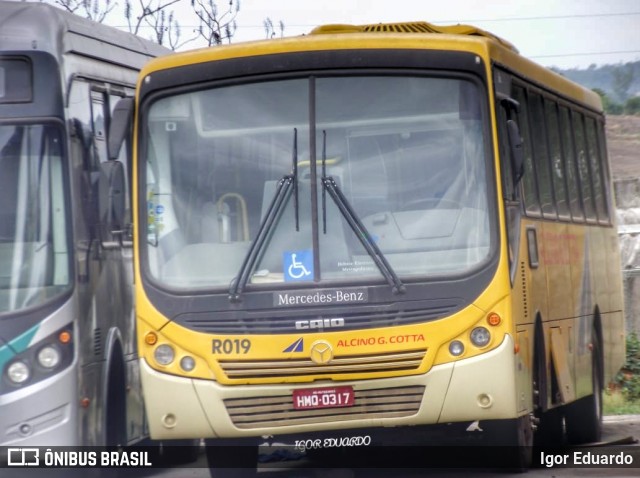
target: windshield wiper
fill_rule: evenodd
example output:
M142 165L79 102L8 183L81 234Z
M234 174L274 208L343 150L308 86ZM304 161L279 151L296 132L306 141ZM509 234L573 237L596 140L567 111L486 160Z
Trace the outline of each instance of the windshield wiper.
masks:
M292 159L293 163L293 170L292 174L285 175L278 182L274 196L271 201L265 215L260 224L257 235L252 242L246 255L239 272L234 281L232 281L229 292L229 300L233 302L238 302L259 257L262 251L266 245L270 236L273 225L277 220L291 195L294 191L294 207L296 230L299 231L299 215L297 177L297 129L294 128L293 147Z
M321 180L323 187L322 210L323 208L323 230L326 235L326 208L324 191L327 191L339 209L341 213L349 225L388 283L392 288L392 293L397 294L406 292L405 286L401 281L353 209L332 176L326 176L326 131L323 131L322 166L322 175Z

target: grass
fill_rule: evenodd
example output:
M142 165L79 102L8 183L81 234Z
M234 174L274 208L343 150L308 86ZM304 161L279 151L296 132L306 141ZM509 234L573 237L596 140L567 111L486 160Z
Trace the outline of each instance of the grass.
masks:
M640 414L640 400L629 401L619 390L606 390L603 396L603 411L604 415L617 415Z

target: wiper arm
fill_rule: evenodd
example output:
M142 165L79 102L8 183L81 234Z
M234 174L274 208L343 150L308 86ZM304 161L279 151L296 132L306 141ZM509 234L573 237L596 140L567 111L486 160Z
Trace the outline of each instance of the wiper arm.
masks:
M232 281L229 292L229 300L232 302L238 302L258 259L268 240L273 226L287 202L293 192L295 192L295 203L294 208L296 227L299 231L298 206L297 175L297 129L294 129L293 164L293 173L282 177L278 183L274 196L271 201L264 217L260 224L257 235L252 242L242 264L239 272L234 281Z
M323 177L322 182L323 186L335 202L343 216L374 262L391 287L394 294L403 293L407 290L404 285L386 259L364 225L357 216L346 198L332 177Z
M353 209L335 181L332 176L326 176L326 146L323 144L322 175L323 193L326 190L334 201L341 213L376 265L388 283L392 288L392 293L397 294L406 292L405 286L401 281ZM326 213L326 208L323 200L323 217ZM326 142L326 135L323 135L323 143ZM326 234L326 223L324 233Z

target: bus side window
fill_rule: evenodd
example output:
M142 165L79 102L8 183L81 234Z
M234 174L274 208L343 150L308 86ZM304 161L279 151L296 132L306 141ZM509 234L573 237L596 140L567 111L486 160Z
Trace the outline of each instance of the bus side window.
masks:
M76 234L79 242L89 247L94 232L93 227L97 222L97 193L95 185L96 179L94 174L99 168L99 163L93 142L90 84L85 81L77 80L72 83L69 94L69 115L72 125L71 152L70 157L73 173L73 180L80 195L83 222L76 227ZM89 269L80 272L80 276L85 279Z
M498 103L496 108L500 155L502 170L502 176L503 198L506 200L511 200L515 199L515 190L512 163L510 156L507 128L507 118L505 108Z
M127 137L119 152L118 160L123 163L125 174L125 183L127 186L125 220L126 225L132 222L131 206L132 202L132 195L131 178L133 177L132 172L132 162L130 157L131 147L131 138ZM109 123L110 123L114 110L118 101L124 97L125 93L116 95L110 94L108 98L109 110ZM133 96L133 91L129 93Z
M611 202L610 191L607 185L610 184L610 173L608 167L607 155L604 124L602 121L598 121L596 125L598 145L600 165L601 167L604 195L603 199L606 216L606 221L600 221L609 224L611 223Z
M74 157L82 162L81 168L86 172L98 171L98 161L93 146L93 130L92 123L93 123L91 110L89 84L84 81L74 81L71 87L69 95L69 116L72 118L75 138L77 138L83 151L80 157ZM74 167L79 167L79 164L75 164Z
M597 220L596 210L594 200L593 186L591 177L584 126L584 116L576 111L572 111L572 119L575 142L575 146L578 170L578 175L582 193L585 216L587 221L594 222Z
M601 165L603 160L600 157L600 151L597 146L596 127L595 119L591 117L586 117L586 133L591 175L594 191L594 197L596 205L596 210L599 222L607 224L609 220L608 213L603 174Z
M533 143L533 149L539 196L544 218L556 218L555 204L552 186L551 175L549 167L549 157L547 145L547 140L545 132L545 120L543 112L543 107L542 98L539 94L530 92L528 96L529 104L530 121Z
M530 216L540 216L541 212L536 181L535 167L533 161L531 139L531 130L529 124L528 113L527 96L525 91L522 87L514 86L514 99L519 103L520 107L518 114L518 122L523 140L524 160L524 174L522 179L523 195L526 214Z
M99 161L103 162L108 160L107 150L106 133L108 125L108 107L105 94L100 91L91 91L91 107L93 139L94 139Z
M572 124L568 108L564 106L560 106L560 122L561 140L563 155L565 162L565 170L567 174L567 181L569 197L569 203L572 221L582 222L584 218L582 203L582 198L577 169L577 163L575 155L574 138L572 134Z
M565 220L569 219L569 213L567 195L567 191L565 181L566 176L565 171L565 167L560 148L560 136L557 105L556 102L545 98L544 100L547 132L547 136L549 143L549 154L551 170L551 174L557 211L559 218Z

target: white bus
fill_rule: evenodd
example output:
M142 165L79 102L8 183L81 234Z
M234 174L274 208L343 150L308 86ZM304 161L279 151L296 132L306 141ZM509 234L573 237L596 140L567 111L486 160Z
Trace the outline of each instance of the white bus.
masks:
M138 71L150 58L170 52L158 45L43 4L0 1L0 219L0 446L102 445L135 443L147 435L137 361L132 285L132 248L127 225L131 221L127 185L129 170L124 149L119 160L109 160L106 137L116 101L133 94Z

